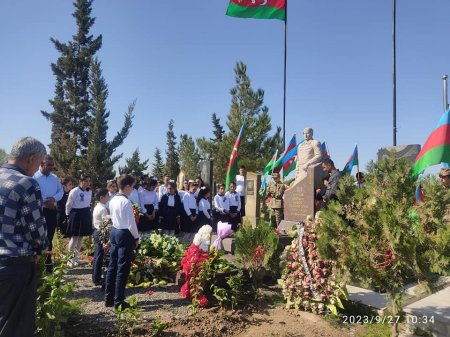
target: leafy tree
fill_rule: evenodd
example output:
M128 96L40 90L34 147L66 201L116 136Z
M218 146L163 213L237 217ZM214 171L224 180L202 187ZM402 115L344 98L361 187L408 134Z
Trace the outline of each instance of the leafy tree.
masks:
M176 179L180 171L179 156L177 149L176 137L173 130L174 126L174 121L171 119L168 125L168 130L166 134L167 139L166 160L166 172L172 179Z
M354 279L365 285L385 290L390 298L392 315L398 315L401 309L401 287L415 280L425 286L435 278L437 274L448 274L450 270L450 230L443 218L450 201L450 192L435 179L424 184L425 203L415 206L414 193L416 182L412 175L412 163L405 159L397 159L394 152L389 157L369 165L365 177L365 188L357 188L351 175L341 179L337 195L339 200L330 202L326 210L321 212L317 225L319 227L317 244L322 257L334 261L344 280ZM397 325L393 324L392 335L397 336Z
M220 120L214 112L212 115L213 132L214 138L210 138L202 137L197 140L197 144L200 156L206 159L214 159L215 155L217 152L220 143L223 139L225 132L222 125L220 124Z
M144 171L146 171L148 167L148 159L144 161L141 162L140 156L138 147L134 152L133 152L131 157L125 159L126 163L127 164L123 167L119 167L119 173L120 175L133 173L136 177L136 186L138 186L140 182L140 178L144 175Z
M91 175L95 187L103 186L108 179L114 178L115 174L113 167L122 156L122 154L114 155L117 147L121 145L127 136L132 125L133 113L135 102L129 105L128 110L124 116L124 124L122 128L111 141L107 141L108 119L111 113L106 110L106 100L108 96L108 88L102 75L101 64L98 59L94 59L91 68L90 78L91 82L90 90L90 94L92 98L91 104L92 118L90 126L90 134L87 152L87 160L84 164L86 169Z
M63 175L78 176L86 157L91 119L89 113L90 105L89 88L90 84L89 73L91 61L96 52L102 47L102 36L94 37L90 34L90 30L96 20L90 16L92 0L78 0L74 2L75 10L73 16L79 29L69 42L63 43L58 40L51 38L56 49L61 55L56 62L50 65L56 78L55 91L55 97L49 101L53 108L52 112L40 111L52 123L51 142L50 147L51 153L59 164Z
M186 176L193 179L199 175L199 169L198 165L200 160L200 156L195 146L195 144L192 138L186 134L182 134L180 137L179 154L181 165L181 170L183 170Z
M0 165L7 162L8 155L4 149L0 148Z
M150 173L158 179L158 181L162 181L165 171L165 165L164 165L160 149L158 148L156 148L154 156L155 157L155 161L152 166L152 173Z
M238 163L246 166L248 170L258 171L262 169L273 154L276 147L281 145L280 129L271 137L268 135L271 130L271 119L268 113L268 109L264 104L264 91L261 89L253 90L250 79L247 74L247 66L242 62L238 62L234 70L235 74L235 86L229 91L232 97L230 110L226 122L229 129L228 133L223 135L222 139L215 139L218 145L217 150L214 156L215 164L215 181L224 181L230 155L235 141L242 125L245 121L246 125L246 129L238 151Z

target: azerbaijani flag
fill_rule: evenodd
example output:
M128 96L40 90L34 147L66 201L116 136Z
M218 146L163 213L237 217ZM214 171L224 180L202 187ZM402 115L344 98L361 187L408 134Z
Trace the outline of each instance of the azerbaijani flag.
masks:
M238 155L237 151L239 146L242 139L245 128L245 122L244 122L241 128L233 148L228 166L226 178L226 190L230 189L229 188L229 184L233 181L234 181L238 171L237 155Z
M345 173L351 174L352 169L354 165L359 165L358 158L358 149L356 144L354 150L352 154L349 158L343 170L342 171L343 174L347 174Z
M264 169L264 175L271 175L274 171L275 164L277 160L277 156L278 150L276 150L276 151L271 159L267 164Z
M273 172L279 173L283 167L283 159L287 154L290 151L294 148L296 147L296 136L294 135L291 139L287 147L283 153L277 160L275 163Z
M323 157L325 158L329 158L330 157L330 153L327 146L326 141L324 141L321 145L321 149Z
M450 163L450 108L441 117L435 129L428 138L416 158L413 170L413 176L417 176L428 167L434 165L441 163Z
M285 21L286 15L286 0L231 0L227 9L226 15L234 17L246 18L265 19L277 19Z
M304 139L302 141L289 151L285 156L282 161L283 165L283 177L285 177L296 168L296 161L298 146L303 143Z

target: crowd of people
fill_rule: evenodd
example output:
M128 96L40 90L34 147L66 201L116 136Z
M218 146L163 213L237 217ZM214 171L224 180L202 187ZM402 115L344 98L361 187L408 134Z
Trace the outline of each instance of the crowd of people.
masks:
M83 263L80 254L84 237L93 236L94 242L92 277L93 285L102 287L105 291L105 306L128 307L125 297L125 288L130 269L134 251L142 234L157 230L167 235L177 235L182 242L192 242L194 236L200 227L207 224L215 229L219 221L230 223L234 232L241 227L245 206L245 167L241 167L235 181L231 182L227 192L223 183L210 204L211 188L203 183L202 179L185 180L180 191L167 174L160 183L155 177L142 176L138 187L134 173L122 175L105 183L104 187L92 191L91 178L88 174L81 174L76 183L71 177L58 177L54 172L55 160L46 153L45 145L31 137L24 137L14 144L11 150L8 162L0 167L0 299L0 336L33 336L36 306L37 276L36 262L45 254L46 271L51 273L53 269L52 252L52 241L57 230L68 239L67 252L67 265L71 268ZM100 238L100 233L108 223L111 227L107 246ZM106 277L103 277L105 254L109 256ZM141 211L137 217L136 210Z

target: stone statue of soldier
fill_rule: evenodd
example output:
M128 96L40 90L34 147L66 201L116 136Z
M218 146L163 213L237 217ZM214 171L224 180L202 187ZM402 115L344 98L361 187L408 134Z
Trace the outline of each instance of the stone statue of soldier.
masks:
M304 141L298 146L297 155L297 160L296 175L295 184L304 179L306 176L308 168L313 166L318 165L322 162L323 157L321 147L321 143L318 141L313 139L313 128L305 128L302 133L303 133Z
M276 228L284 218L284 214L283 207L284 209L283 199L284 193L286 189L286 185L282 182L281 182L279 173L273 173L272 175L274 182L269 185L267 192L268 197L270 197L270 201L269 206L271 210L270 218L272 219L275 218L275 223L271 221Z

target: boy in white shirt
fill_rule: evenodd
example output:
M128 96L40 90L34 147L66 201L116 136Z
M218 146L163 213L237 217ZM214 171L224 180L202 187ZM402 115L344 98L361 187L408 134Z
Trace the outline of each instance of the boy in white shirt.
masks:
M104 252L103 245L99 238L99 230L102 225L104 218L108 216L108 210L106 206L109 199L109 194L107 188L102 188L96 190L95 196L97 203L93 211L93 222L94 230L93 234L94 242L94 255L92 275L92 280L95 286L104 286L104 280L102 280L102 271L104 256Z
M121 307L122 311L130 306L125 300L125 289L133 257L133 250L137 248L139 237L137 226L133 213L132 204L128 197L132 193L135 180L131 175L121 175L118 180L119 193L114 196L109 203L109 207L112 224L110 239L111 243L110 250L110 259L106 279L105 304L106 307L114 306L116 309Z

